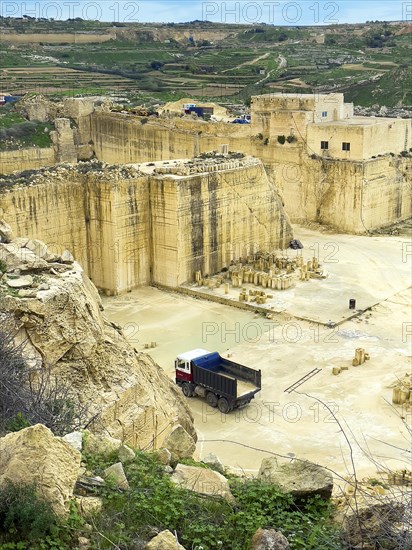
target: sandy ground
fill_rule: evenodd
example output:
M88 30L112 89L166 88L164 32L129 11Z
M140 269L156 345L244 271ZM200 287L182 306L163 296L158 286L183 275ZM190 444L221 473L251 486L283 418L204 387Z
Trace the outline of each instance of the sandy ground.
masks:
M259 468L261 460L270 453L306 458L327 466L343 477L351 473L350 449L346 437L350 441L358 476L373 475L381 467L398 469L411 467L411 441L404 422L411 426L412 412L404 408L391 406L391 383L411 370L412 326L410 277L412 271L412 248L407 239L395 237L364 237L325 234L297 227L294 234L307 247L316 242L322 256L334 250L337 261L326 266L331 275L326 282L311 281L290 296L289 317L269 320L245 311L150 288L142 288L122 297L104 299L107 316L120 324L134 347L144 349L144 343L157 342L157 347L148 351L173 379L173 359L179 353L197 347L232 354L231 359L262 370L262 390L248 407L224 416L197 397L189 400L199 435L198 452L201 457L213 450L225 464L239 470L254 472ZM351 297L357 299L362 309L371 309L333 329L293 317L293 312L310 311L314 318L323 318L327 313L334 320ZM356 347L364 347L372 358L360 367L350 366ZM286 394L285 389L316 367L322 370L294 392ZM332 375L332 366L349 366L338 376ZM337 248L323 248L332 241ZM282 300L288 291L282 291Z
M313 279L307 282L302 282L298 280L295 287L285 291L265 290L274 296L264 305L267 309L320 323L339 323L352 316L353 311L348 309L349 299L356 299L356 310L364 310L402 290L409 286L411 278L412 245L410 239L403 237L388 238L380 236L366 237L350 235L323 234L301 227L295 227L295 235L304 245L303 256L305 260L311 260L314 255L318 258L322 266L330 275L325 279ZM203 293L225 297L223 286L212 291L204 287L199 288L194 285L189 285L194 289ZM240 288L231 289L228 296L230 300L238 301ZM288 249L287 254L291 259L302 252ZM251 284L242 284L246 289L259 288Z

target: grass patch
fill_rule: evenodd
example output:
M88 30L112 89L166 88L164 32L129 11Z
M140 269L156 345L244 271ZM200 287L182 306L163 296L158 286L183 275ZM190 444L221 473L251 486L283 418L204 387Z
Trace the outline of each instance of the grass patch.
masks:
M37 147L41 148L50 147L52 143L50 136L50 130L54 129L54 125L49 122L31 121L26 120L23 116L16 112L6 108L4 114L0 115L0 151L4 151L27 147Z

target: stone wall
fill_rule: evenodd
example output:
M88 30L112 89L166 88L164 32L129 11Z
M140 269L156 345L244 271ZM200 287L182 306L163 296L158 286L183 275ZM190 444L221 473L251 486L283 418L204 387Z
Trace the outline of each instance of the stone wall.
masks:
M337 159L358 160L367 160L374 156L393 153L398 154L404 150L408 151L412 145L411 138L412 134L411 121L402 119L369 119L358 116L349 123L309 125L307 129L307 145L308 155L313 153ZM342 151L342 142L350 143L350 151ZM321 150L321 141L328 141L328 150Z
M41 167L54 165L56 161L56 153L53 147L44 148L32 147L18 150L2 151L0 153L0 174L8 174L14 171L33 170Z

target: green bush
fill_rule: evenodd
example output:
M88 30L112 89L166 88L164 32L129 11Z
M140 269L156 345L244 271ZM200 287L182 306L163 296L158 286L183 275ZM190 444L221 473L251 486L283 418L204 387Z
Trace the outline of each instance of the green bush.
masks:
M252 536L259 527L276 529L283 532L288 539L292 550L302 549L315 550L322 548L333 550L342 548L339 537L329 520L331 509L329 504L319 499L300 504L296 503L292 496L283 494L274 487L256 480L244 481L237 478L230 480L231 489L236 501L235 506L219 498L205 497L178 487L174 484L153 455L137 451L135 462L125 465L125 472L131 488L129 492L119 492L115 487L107 487L102 490L104 502L103 512L95 521L98 534L93 534L95 546L102 550L113 548L105 537L123 548L140 548L140 544L152 537L154 532L166 529L176 531L181 544L187 548L209 550L220 549L249 550ZM114 457L105 457L87 456L87 468L98 473L114 461Z
M8 432L17 432L32 425L21 412L19 412L13 417L7 420L5 424L5 430Z
M49 504L42 500L36 493L36 488L35 484L24 486L11 483L0 488L0 542L5 543L23 541L33 542L55 533L57 526L57 519Z
M283 135L279 135L277 138L278 143L282 144L283 145L285 143L286 139L287 138Z

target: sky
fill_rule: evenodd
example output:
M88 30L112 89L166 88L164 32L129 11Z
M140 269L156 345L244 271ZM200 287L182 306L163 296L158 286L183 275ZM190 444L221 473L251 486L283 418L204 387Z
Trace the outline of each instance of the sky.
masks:
M296 1L282 0L201 1L197 0L40 0L18 1L14 0L0 0L0 15L19 17L26 14L35 17L62 19L77 17L92 20L123 22L183 22L195 20L202 20L227 23L256 24L264 23L278 25L317 25L337 23L360 23L370 20L391 21L395 20L412 21L412 0L337 0L333 1L311 0L300 0Z

